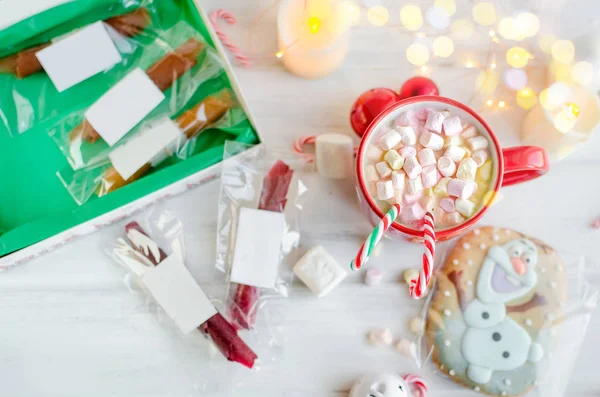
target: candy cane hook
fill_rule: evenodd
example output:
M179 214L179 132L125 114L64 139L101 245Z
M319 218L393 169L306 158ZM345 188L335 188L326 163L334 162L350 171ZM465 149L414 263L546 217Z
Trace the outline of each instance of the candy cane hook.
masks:
M219 25L219 19L223 19L228 24L233 26L236 22L236 18L231 12L221 9L217 9L210 14L211 23L217 35L223 44L234 56L243 67L249 68L251 65L251 61L238 46L233 43L226 33L223 32Z

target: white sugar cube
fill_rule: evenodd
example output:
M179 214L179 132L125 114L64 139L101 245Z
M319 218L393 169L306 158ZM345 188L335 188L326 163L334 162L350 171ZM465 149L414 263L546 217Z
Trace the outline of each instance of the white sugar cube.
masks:
M309 250L295 265L293 270L297 277L316 295L320 298L328 294L339 284L343 281L347 274L345 270L337 262L322 246L316 246Z
M395 150L389 150L384 156L385 160L393 170L397 170L401 169L404 164L404 158Z
M388 178L391 174L392 170L387 163L388 162L383 161L378 163L375 166L379 175L383 178Z
M379 144L381 148L382 149L387 151L393 149L397 144L401 142L402 138L401 134L394 130L390 130L384 135L379 139Z

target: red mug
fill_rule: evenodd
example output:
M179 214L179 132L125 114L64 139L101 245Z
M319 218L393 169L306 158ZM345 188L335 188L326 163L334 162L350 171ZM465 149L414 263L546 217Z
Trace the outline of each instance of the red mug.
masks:
M401 113L412 108L420 108L445 109L476 127L480 134L487 136L491 142L490 151L494 166L490 186L493 191L492 197L499 191L500 187L525 182L538 177L547 172L549 168L547 154L543 148L532 146L521 146L501 149L497 137L489 126L474 110L459 102L451 99L438 96L418 96L403 100L386 109L374 119L365 132L361 140L358 152L356 164L357 181L356 188L361 209L366 214L373 225L377 224L384 215L383 211L378 207L368 191L364 180L363 165L365 150L375 140L374 132L381 123L389 124ZM461 224L442 230L436 230L436 240L444 240L454 238L478 222L488 210L492 200L488 201L472 216ZM402 237L412 240L421 240L424 231L410 228L394 221L386 233L391 236Z

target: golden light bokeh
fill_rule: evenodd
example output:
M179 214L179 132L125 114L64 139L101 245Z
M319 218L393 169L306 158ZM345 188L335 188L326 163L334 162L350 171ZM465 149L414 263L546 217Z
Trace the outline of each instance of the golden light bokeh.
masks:
M315 34L319 32L321 28L321 20L317 17L313 17L315 16L308 18L308 23L309 29L311 33Z
M495 92L499 83L499 79L495 71L489 71L483 70L478 76L476 80L476 88L485 94L491 94Z
M528 51L521 47L512 47L507 51L506 56L507 63L512 67L517 68L521 68L525 67L528 63L531 56Z
M449 16L451 16L455 14L456 10L456 4L454 0L435 0L434 5L445 10Z
M576 63L573 67L571 71L573 80L581 85L586 85L590 83L593 79L594 75L594 67L590 62L582 61Z
M360 8L358 4L354 1L349 0L345 0L340 3L341 12L343 15L344 22L349 26L357 25L360 20Z
M460 40L465 40L469 39L472 35L474 31L474 26L469 20L465 19L461 19L453 22L450 27L452 35L455 39Z
M400 9L400 17L402 25L407 29L413 31L419 30L423 25L423 18L422 13L419 7L412 4L408 4Z
M421 44L413 44L407 48L406 53L407 58L410 63L414 65L419 66L424 65L428 61L430 56L429 51L427 47Z
M542 51L547 54L551 54L552 50L552 46L557 39L557 37L551 34L541 35L539 42L539 45Z
M500 108L504 108L506 105L505 101L499 101L498 106Z
M512 18L503 18L500 22L498 26L498 31L501 36L506 39L511 40L517 40L520 35L520 32L518 24L516 20Z
M549 110L553 110L558 108L564 104L567 100L569 96L569 89L567 85L563 83L555 83L548 88L543 90L540 94L540 103L544 109Z
M538 32L540 28L540 23L539 19L535 14L531 13L521 13L516 18L519 23L519 29L525 37L530 37L535 36Z
M567 133L572 130L577 120L572 115L567 109L562 109L559 113L555 115L553 122L556 129L562 133Z
M534 91L530 88L527 87L517 91L516 100L518 106L524 109L529 109L533 107L537 102L537 97Z
M484 26L489 26L493 24L496 20L496 11L495 7L492 3L488 2L479 2L473 6L472 13L473 18L475 21L477 23Z
M573 83L572 70L571 64L567 63L562 63L555 60L551 60L549 64L549 69L554 75L556 81L565 83L569 84Z
M552 56L556 61L564 63L570 63L574 58L575 52L575 48L572 42L568 40L558 40L553 43L551 48Z
M368 9L367 14L367 18L370 23L376 26L383 26L388 22L389 18L389 14L388 9L383 6L377 5Z
M436 56L444 58L451 56L454 51L454 44L452 40L448 37L444 36L441 36L436 38L433 42L433 51Z

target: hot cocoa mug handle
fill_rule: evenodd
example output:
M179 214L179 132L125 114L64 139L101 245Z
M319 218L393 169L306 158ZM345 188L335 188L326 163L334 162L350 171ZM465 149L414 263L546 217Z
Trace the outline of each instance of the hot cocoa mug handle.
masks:
M515 147L506 148L502 150L504 161L503 181L502 186L508 186L528 181L539 177L549 171L549 163L546 151L542 148L534 146L519 146Z

